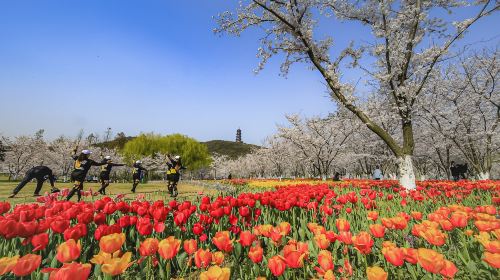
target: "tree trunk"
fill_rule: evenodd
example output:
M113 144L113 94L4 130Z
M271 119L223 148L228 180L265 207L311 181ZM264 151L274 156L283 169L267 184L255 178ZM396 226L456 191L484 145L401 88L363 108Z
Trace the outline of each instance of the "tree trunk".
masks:
M414 171L412 160L412 156L410 155L404 155L400 157L397 157L397 162L399 173L399 182L401 186L408 190L412 190L416 188L415 176Z
M484 172L477 173L479 174L477 175L479 180L489 180L490 178L490 173L486 171Z

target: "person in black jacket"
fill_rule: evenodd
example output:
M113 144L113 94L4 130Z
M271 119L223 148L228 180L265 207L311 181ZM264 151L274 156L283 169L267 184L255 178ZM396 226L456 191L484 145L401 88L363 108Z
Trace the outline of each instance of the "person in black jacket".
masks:
M177 186L178 183L180 179L180 170L186 169L184 168L186 167L182 166L181 157L177 155L178 156L172 157L171 155L167 155L169 161L167 163L168 170L167 171L167 178L168 190L171 196L171 197L175 197L178 195Z
M148 170L143 167L142 166L142 162L139 160L138 160L134 163L133 168L133 186L131 190L134 194L136 189L136 188L139 183L142 179L144 175L144 174Z
M99 163L89 158L91 151L87 150L83 150L80 155L76 155L76 148L72 157L74 160L74 169L71 174L71 179L74 183L73 189L68 193L66 200L70 200L75 193L77 193L78 201L82 200L81 199L81 192L83 189L83 184L88 172L92 166L101 166L107 163L104 161Z
M34 196L40 196L39 193L42 187L44 182L48 179L50 183L51 187L51 191L52 193L60 191L54 187L55 177L52 171L49 167L45 166L37 166L32 168L27 171L25 176L21 182L15 188L9 198L14 198L24 186L32 180L35 179L37 180L37 185L34 192Z
M460 177L459 170L458 166L456 165L454 161L451 161L450 171L454 181L459 181Z
M113 163L110 156L106 156L104 159L105 164L101 166L101 170L99 178L101 184L101 188L97 191L103 195L106 195L105 189L109 186L110 177L110 173L112 169L112 167L117 166L124 166L124 164L121 164Z

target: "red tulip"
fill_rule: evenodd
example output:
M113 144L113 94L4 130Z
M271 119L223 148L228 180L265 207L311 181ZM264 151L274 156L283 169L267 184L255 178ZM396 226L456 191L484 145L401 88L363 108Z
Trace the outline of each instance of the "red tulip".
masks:
M33 247L33 251L36 251L45 249L49 241L49 235L46 233L43 233L36 235L31 238L31 243L34 248Z
M65 219L57 219L51 222L50 226L52 230L53 231L57 233L63 233L70 225L70 221Z
M286 268L286 264L283 260L281 256L274 256L268 260L268 267L274 276L278 277L279 276L283 274Z
M243 247L247 247L252 245L252 244L255 239L255 235L254 235L249 231L241 231L239 237L239 242Z

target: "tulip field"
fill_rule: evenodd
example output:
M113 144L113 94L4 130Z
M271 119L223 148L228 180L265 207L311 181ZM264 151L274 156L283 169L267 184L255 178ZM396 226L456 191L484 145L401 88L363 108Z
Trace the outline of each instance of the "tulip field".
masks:
M142 196L93 196L83 202L67 202L56 194L48 195L33 203L12 205L7 201L0 202L0 279L291 279L500 279L500 221L498 214L500 199L500 181L429 181L419 182L417 190L405 191L394 181L350 180L340 182L322 181L286 181L232 180L219 183L232 185L236 191L208 196L204 193L188 199L148 201Z

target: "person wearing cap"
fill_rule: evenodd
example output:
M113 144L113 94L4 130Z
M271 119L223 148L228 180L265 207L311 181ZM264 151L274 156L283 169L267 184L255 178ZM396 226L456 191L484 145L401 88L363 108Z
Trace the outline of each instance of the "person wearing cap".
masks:
M101 184L101 188L97 191L103 195L106 195L105 189L109 186L110 177L110 173L112 169L112 167L116 167L123 166L126 164L121 164L113 163L111 159L111 156L106 156L104 159L105 164L101 166L101 171L99 177L100 182Z
M168 158L167 167L168 167L167 174L167 178L168 190L171 196L171 197L175 197L178 195L177 186L178 183L180 179L180 170L185 169L186 168L182 166L181 158L178 154L174 157L173 158L170 154L166 156L168 157Z
M37 181L37 185L34 192L34 196L40 196L39 193L45 181L48 179L51 185L51 193L59 192L59 189L55 188L54 184L55 180L55 176L54 176L52 171L49 167L45 166L35 166L27 171L23 179L16 187L13 192L8 198L14 198L21 189L28 183L35 178Z
M74 161L74 169L71 174L71 181L73 181L74 185L72 189L68 194L66 198L69 201L76 192L79 202L81 199L81 192L83 189L83 184L88 172L92 166L101 166L107 163L103 161L99 163L89 158L91 151L89 150L84 150L77 156L76 151L74 148L72 157Z
M147 170L142 166L142 162L139 160L138 160L134 163L133 168L133 175L132 173L133 179L133 186L131 190L134 194L136 189L136 188L139 183L142 179L145 172L147 172Z

